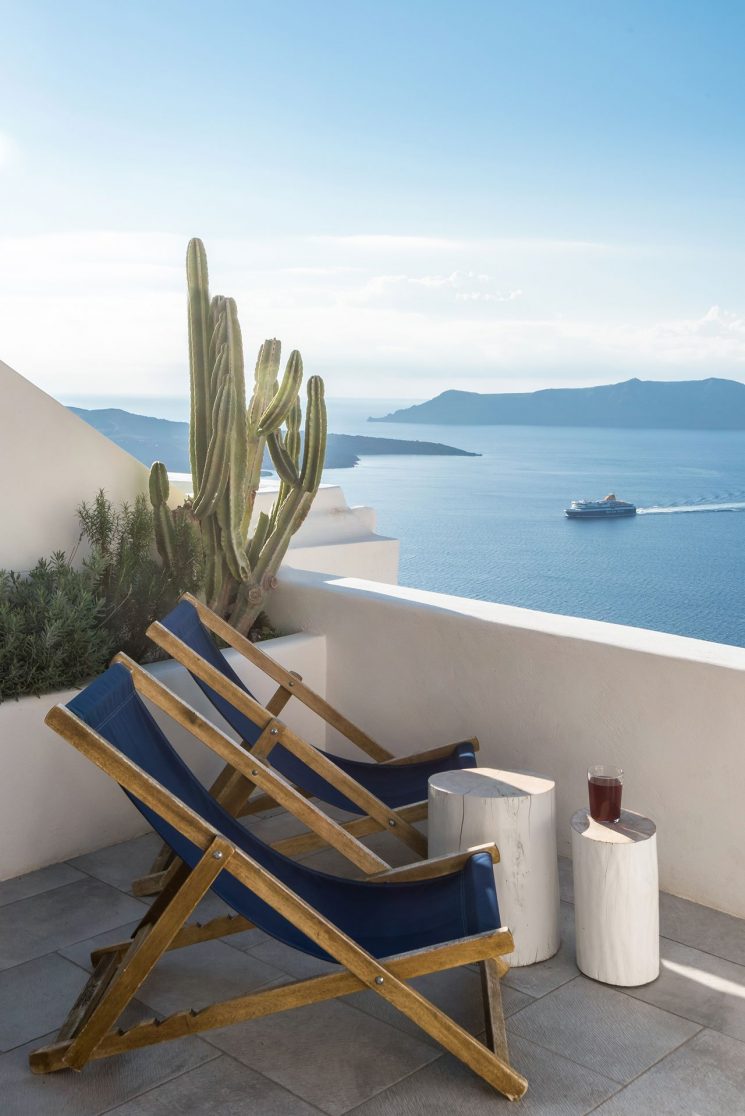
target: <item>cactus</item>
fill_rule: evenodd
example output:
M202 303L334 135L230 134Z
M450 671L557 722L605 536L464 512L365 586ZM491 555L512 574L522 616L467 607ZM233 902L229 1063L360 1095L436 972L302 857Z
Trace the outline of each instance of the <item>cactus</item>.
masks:
M281 347L277 339L266 340L258 352L251 400L246 404L242 338L235 301L218 295L210 300L206 254L202 241L194 239L187 248L187 271L191 400L190 455L194 492L189 512L199 524L205 559L205 594L208 603L245 634L262 608L266 594L276 585L276 575L291 538L306 517L319 486L325 457L326 421L323 382L317 375L308 379L305 438L300 435L302 417L299 396L304 368L299 351L292 351L279 382ZM168 481L165 467L157 461L150 472L150 496L154 511L158 552L165 565L174 564L174 519L168 505ZM258 515L253 535L249 531L266 447L281 480L271 512Z

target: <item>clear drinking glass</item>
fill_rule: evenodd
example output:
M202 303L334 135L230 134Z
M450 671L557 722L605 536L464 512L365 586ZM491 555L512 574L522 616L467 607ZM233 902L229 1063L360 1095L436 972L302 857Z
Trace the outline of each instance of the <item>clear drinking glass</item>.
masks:
M616 823L620 820L623 779L623 770L618 767L607 765L595 765L588 768L588 783L590 815L595 821Z

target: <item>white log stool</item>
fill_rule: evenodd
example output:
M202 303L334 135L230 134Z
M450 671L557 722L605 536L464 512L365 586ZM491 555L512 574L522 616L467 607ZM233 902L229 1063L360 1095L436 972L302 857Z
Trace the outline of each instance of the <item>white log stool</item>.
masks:
M557 858L554 781L534 774L477 767L443 772L429 777L429 856L436 856L466 851L471 847L490 842L497 843L501 860L494 868L501 923L512 931L516 950L507 958L511 967L525 966L547 959L556 953L560 944L558 863Z
M656 835L656 826L650 819L628 811L622 811L619 823L595 822L584 808L573 815L571 826L576 930L576 955L579 969L593 979L620 986L638 986L656 979L659 974L659 892Z

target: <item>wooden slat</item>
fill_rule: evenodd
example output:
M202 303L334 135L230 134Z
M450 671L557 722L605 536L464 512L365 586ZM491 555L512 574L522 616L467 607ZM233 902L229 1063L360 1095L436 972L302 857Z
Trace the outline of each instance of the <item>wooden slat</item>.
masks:
M273 843L271 847L290 857L298 857L325 847L326 843L314 833L301 833L301 834L279 840ZM341 827L345 829L358 838L365 837L387 828L382 823L368 816L341 823ZM427 819L428 802L422 802L399 808L395 813L409 822Z
M294 788L257 757L254 751L249 754L151 675L125 656L121 655L116 659L130 670L137 692L148 698L253 783L270 794L281 805L363 871L369 873L378 872L389 867L383 859L368 849L310 801L296 792ZM265 728L268 735L264 739L278 743L282 739L280 722L275 722L267 713Z
M486 958L479 963L481 975L484 1006L486 1037L487 1046L499 1057L507 1063L509 1056L505 1021L503 1009L499 972L495 959Z
M427 844L424 836L318 750L309 744L281 722L272 720L265 710L241 688L161 625L156 624L150 627L158 630L160 645L193 674L212 688L263 730L270 726L276 737L276 743L280 743L311 769L358 806L364 813L380 821L389 828L394 835L420 856L427 856ZM255 755L255 747L250 754Z
M378 762L391 758L391 754L358 726L340 713L323 698L303 683L293 678L289 672L249 640L242 636L229 624L190 594L186 594L182 599L188 600L196 609L204 625L245 657L275 681L288 686L299 700L374 760ZM148 634L157 644L158 638L148 629Z
M473 847L463 853L449 854L413 864L390 869L380 873L373 877L374 882L404 882L434 878L461 870L473 855L480 852L485 852L489 854L494 865L500 861L500 855L497 847L493 842Z
M480 748L478 738L474 737L467 740L400 757L396 757L382 762L387 766L404 766L409 764L435 761L448 758L459 743L470 743L476 752Z
M178 932L168 947L169 952L178 949L253 929L255 924L239 915L234 913L217 917L205 923L198 922L185 925ZM124 954L129 947L131 939L103 947L91 953L91 961L95 966L101 958L110 954Z

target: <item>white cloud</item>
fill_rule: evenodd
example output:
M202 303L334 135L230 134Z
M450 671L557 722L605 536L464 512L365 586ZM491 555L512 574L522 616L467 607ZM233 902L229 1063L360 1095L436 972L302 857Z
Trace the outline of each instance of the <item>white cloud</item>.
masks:
M649 248L636 260L610 246L558 241L470 240L412 237L305 237L217 240L208 244L213 290L234 294L238 302L249 364L263 337L279 336L287 348L300 347L308 370L325 373L329 394L424 396L454 385L485 390L520 382L526 390L546 382L603 382L625 373L646 376L743 375L745 371L745 316L716 307L698 312L678 312L673 297L663 308L645 286ZM61 393L134 394L187 394L187 356L184 263L186 236L105 231L0 239L0 356L46 389Z

